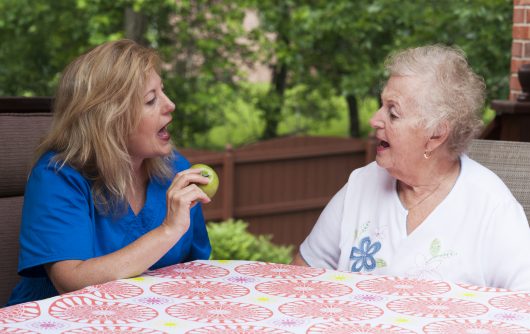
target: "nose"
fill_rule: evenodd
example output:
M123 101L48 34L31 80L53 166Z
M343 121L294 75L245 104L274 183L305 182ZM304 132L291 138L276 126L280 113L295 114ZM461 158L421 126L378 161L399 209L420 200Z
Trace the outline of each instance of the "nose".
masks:
M175 104L170 100L168 96L164 93L165 102L164 109L165 112L169 112L170 113L174 111L175 109Z
M384 127L384 123L381 116L383 107L382 107L377 111L376 111L370 119L369 122L370 126L375 129Z

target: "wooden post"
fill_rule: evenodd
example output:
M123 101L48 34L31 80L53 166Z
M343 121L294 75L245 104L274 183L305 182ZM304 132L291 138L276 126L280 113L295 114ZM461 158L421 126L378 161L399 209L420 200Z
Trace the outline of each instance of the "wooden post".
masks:
M223 157L223 172L222 185L223 189L222 206L222 219L225 220L233 218L234 204L234 166L235 168L234 160L233 149L231 145L227 144L225 148L225 153Z

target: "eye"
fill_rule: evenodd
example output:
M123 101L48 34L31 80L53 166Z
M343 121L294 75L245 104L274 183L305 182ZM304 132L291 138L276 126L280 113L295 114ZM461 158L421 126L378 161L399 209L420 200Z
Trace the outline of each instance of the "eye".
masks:
M391 120L395 120L395 119L399 118L396 111L395 107L391 105L391 106L388 107L388 110L389 116Z
M151 106L155 104L156 100L156 96L146 102L147 105Z

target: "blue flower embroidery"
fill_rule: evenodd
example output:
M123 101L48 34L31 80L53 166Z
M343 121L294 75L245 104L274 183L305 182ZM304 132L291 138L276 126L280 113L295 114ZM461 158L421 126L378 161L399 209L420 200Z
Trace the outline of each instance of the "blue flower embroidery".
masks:
M374 256L381 248L381 244L378 240L372 244L372 243L369 237L366 237L361 240L359 249L355 245L352 249L350 257L353 261L351 269L352 272L359 272L364 269L367 271L372 271L376 266L376 261Z

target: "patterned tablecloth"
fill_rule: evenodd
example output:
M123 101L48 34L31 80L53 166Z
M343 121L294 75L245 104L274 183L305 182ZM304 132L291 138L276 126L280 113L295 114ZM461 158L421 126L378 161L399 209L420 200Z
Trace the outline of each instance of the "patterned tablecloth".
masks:
M530 293L452 284L445 282L350 273L269 263L242 261L195 261L148 272L140 277L115 281L37 302L32 302L0 309L0 333L250 333L333 333L397 333L401 334L418 333L479 333L530 334Z

